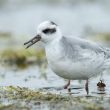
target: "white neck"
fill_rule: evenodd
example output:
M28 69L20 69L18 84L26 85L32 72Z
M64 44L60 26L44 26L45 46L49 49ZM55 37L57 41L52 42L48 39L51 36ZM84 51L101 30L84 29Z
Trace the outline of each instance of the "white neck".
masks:
M61 55L61 54L60 48L61 49L60 45L61 47L60 42L61 37L59 37L55 39L51 42L45 45L45 49L46 55L48 62L48 63L56 61L60 59Z
M55 46L59 44L59 42L62 37L62 36L58 37L57 37L51 41L44 44L45 48L50 48L51 46Z

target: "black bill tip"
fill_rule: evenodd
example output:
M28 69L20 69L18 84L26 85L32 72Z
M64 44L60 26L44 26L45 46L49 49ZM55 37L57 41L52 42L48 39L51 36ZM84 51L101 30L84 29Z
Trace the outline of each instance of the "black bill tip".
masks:
M41 37L40 35L36 35L35 37L28 41L23 44L28 46L25 48L27 49L28 48L37 42L40 41Z

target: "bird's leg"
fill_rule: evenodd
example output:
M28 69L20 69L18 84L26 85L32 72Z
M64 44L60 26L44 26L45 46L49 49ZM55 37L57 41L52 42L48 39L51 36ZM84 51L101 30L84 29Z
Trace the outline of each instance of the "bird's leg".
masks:
M89 92L88 83L88 79L86 80L85 89L87 93L88 96Z
M64 89L67 89L70 84L70 79L68 82L64 87Z

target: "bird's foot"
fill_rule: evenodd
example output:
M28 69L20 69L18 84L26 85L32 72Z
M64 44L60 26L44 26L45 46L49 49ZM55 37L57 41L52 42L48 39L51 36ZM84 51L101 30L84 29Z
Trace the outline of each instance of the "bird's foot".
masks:
M70 79L68 82L64 87L64 89L67 89L68 88L70 84Z
M89 93L88 82L88 80L86 80L85 89L88 96Z
M103 80L100 80L97 84L98 90L100 91L104 91L106 86L106 85Z

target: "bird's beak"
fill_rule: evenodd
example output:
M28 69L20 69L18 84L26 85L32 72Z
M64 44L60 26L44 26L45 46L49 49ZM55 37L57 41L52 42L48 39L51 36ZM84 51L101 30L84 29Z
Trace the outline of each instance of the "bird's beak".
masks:
M40 41L41 37L40 35L36 35L35 37L28 41L23 44L28 46L25 48L27 49L28 48L37 42Z

